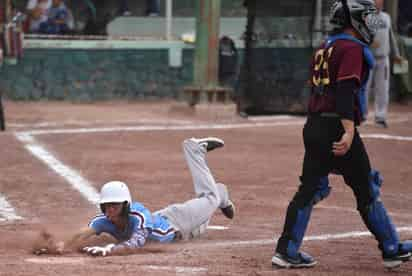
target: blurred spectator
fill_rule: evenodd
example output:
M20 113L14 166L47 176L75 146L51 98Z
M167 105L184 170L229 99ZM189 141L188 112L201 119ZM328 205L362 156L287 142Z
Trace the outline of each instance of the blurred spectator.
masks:
M26 7L27 12L28 16L27 22L28 26L28 31L31 32L38 32L40 27L40 24L47 21L47 10L51 7L52 3L52 0L29 0Z
M73 17L70 11L62 0L52 0L52 6L48 9L47 14L47 21L40 23L39 33L52 34L66 34L73 30L74 26L74 22Z
M130 16L131 14L128 4L128 0L121 0L120 3L120 15L125 16Z
M238 66L238 52L236 48L235 44L233 40L227 36L223 36L220 40L219 45L219 81L222 86L226 86L234 89L237 80Z
M147 5L146 15L149 16L159 16L160 12L160 0L148 0L146 1Z
M149 16L159 16L160 12L160 0L146 0L147 6L146 11L146 15ZM120 14L124 16L130 16L131 14L128 3L128 0L121 0L120 3Z
M412 1L410 0L399 0L398 8L399 12L398 17L398 30L401 35L406 35L412 37Z
M390 59L391 57L394 63L400 64L404 61L400 55L397 42L393 33L390 15L382 10L384 4L384 0L374 0L379 11L378 16L380 23L375 37L370 47L375 58L375 64L371 71L366 91L367 98L372 95L374 96L375 106L375 122L377 126L387 128L387 117L389 101L390 64Z

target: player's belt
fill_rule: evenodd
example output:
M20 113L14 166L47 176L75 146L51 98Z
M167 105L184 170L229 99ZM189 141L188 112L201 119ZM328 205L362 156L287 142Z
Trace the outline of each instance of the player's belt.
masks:
M338 118L340 117L339 114L332 112L322 112L319 114L321 117L332 118Z
M314 117L331 118L340 118L339 114L332 112L318 112L316 113L310 113L309 115L310 117Z

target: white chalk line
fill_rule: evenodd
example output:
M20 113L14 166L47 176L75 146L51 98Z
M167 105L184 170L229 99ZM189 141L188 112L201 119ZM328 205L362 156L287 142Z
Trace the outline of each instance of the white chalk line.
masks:
M225 230L229 229L229 227L216 225L209 225L208 224L207 229L214 230Z
M362 134L361 136L362 138L377 139L390 140L407 141L412 141L412 137L410 136L399 136L395 135L379 134Z
M40 130L36 130L20 132L21 133L32 135L53 134L65 134L88 133L115 132L128 131L135 131L139 132L150 131L174 131L193 130L216 129L239 129L246 128L265 127L286 126L301 125L305 122L302 120L300 121L288 121L265 123L249 123L227 124L211 124L175 125L161 126L153 125L141 126L119 127L88 128L62 129Z
M33 136L26 134L20 134L16 134L17 139L23 142L25 148L34 156L45 163L49 167L55 172L61 176L65 179L71 184L73 188L80 192L87 200L93 204L97 204L99 197L99 195L95 188L90 184L88 180L83 177L73 169L68 166L64 164L60 161L35 140Z
M136 119L132 120L116 120L112 121L102 120L86 121L72 120L68 120L60 122L50 122L44 121L46 122L32 123L33 124L27 123L8 123L8 127L21 128L35 128L58 127L63 127L68 125L75 126L89 126L101 124L108 125L115 124L119 125L120 124L146 124L151 123L149 124L170 125L168 124L183 125L192 124L195 122L187 120L169 119L164 120L158 119Z
M0 222L20 220L24 218L18 215L17 215L15 210L3 195L0 194Z
M92 258L78 257L34 257L32 258L26 258L25 261L26 262L37 264L45 264L49 265L51 264L56 265L61 264L68 265L66 264L81 265L86 264L87 261ZM174 272L178 275L199 274L205 273L209 270L203 267L177 266L176 267L172 266L147 265L139 265L139 268L146 270L163 271Z
M173 131L192 130L215 129L232 129L253 128L268 127L285 126L300 125L304 124L304 120L283 121L269 122L244 123L226 124L222 124L180 125L169 125L165 126L153 125L140 126L120 127L85 128L63 129L37 130L18 132L20 134L32 135L53 134L70 134L114 132L130 131L134 132L155 131ZM361 138L372 139L395 140L400 141L412 141L412 136L405 136L382 134L362 134Z
M350 208L337 206L329 205L317 205L314 209L314 211L318 209L328 209L335 210L352 213L359 214L359 212L355 209L357 208ZM411 218L412 220L412 215L406 213L402 213L388 212L388 214L392 217L407 218Z
M8 124L10 127L21 128L30 128L63 127L68 125L75 126L89 126L102 124L106 125L121 124L135 124L139 123L144 124L152 123L150 124L168 125L172 124L179 125L186 125L195 124L194 120L170 119L147 119L137 118L135 119L106 121L108 120L89 120L85 121L72 119L67 120L58 122L56 121L48 121L33 123L15 123L11 122ZM248 116L247 120L253 122L269 122L291 120L302 120L306 118L305 116L285 115L270 115L264 116ZM390 119L390 124L399 123L404 123L410 121L410 119L402 117L403 118L394 118ZM370 117L363 125L376 125L373 119L373 112ZM405 114L401 115L405 117Z
M144 266L139 266L141 267L148 270L165 271L171 271L176 273L176 275L181 275L181 274L185 275L190 274L197 274L201 273L202 274L207 272L208 270L207 268L199 267L190 267L178 266L174 267L170 266L166 266L146 265L142 265Z
M248 240L240 241L229 241L209 243L195 243L196 248L200 248L200 247L204 248L223 247L239 247L255 245L270 245L275 244L279 237L275 237L272 239ZM342 239L355 238L370 237L373 235L368 231L349 231L351 232L346 232L334 234L327 234L307 236L303 240L309 242L314 241L321 241L342 240ZM412 232L412 226L406 226L404 227L398 227L397 230L399 233L404 232Z

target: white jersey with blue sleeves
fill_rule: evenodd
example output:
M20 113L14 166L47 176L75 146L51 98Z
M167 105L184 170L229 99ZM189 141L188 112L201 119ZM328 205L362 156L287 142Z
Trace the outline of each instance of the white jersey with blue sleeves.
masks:
M128 247L139 247L143 246L147 239L162 242L170 242L174 240L176 230L171 226L167 219L158 215L152 215L150 211L139 202L133 202L130 208L128 224L124 231L119 230L104 214L99 215L95 217L90 221L89 226L95 230L97 235L104 233L110 234L120 242L124 242L124 245Z

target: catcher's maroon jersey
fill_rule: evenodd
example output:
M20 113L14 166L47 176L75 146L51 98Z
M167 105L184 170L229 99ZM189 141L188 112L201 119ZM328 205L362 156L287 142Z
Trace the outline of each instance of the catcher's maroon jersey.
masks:
M357 81L359 85L367 73L368 67L364 62L362 45L349 40L336 40L330 47L326 48L324 44L316 51L313 57L311 71L312 72L311 77L312 90L310 96L308 109L309 113L336 112L335 89L338 81L349 79L353 79ZM355 103L355 109L357 108L357 103ZM354 114L358 113L357 109Z

